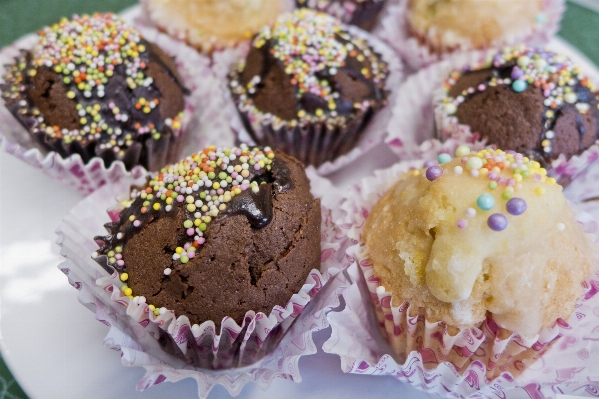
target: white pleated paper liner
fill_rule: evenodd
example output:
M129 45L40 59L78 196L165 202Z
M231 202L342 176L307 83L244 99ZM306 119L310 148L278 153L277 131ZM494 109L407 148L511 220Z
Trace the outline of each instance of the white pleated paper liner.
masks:
M354 26L343 26L349 31L351 35L367 41L371 47L376 51L388 65L389 73L384 87L388 91L387 104L374 115L360 136L355 147L348 152L320 165L317 169L318 174L327 175L352 163L375 146L383 141L387 133L388 123L397 98L396 94L399 87L404 78L403 63L391 48L385 43L373 35ZM249 46L241 46L236 49L214 55L215 64L214 68L222 83L222 94L227 101L227 110L232 130L236 133L238 142L254 143L254 141L244 126L236 106L233 101L230 92L227 75L233 65L240 60L244 58L249 50ZM292 138L292 130L286 133Z
M413 73L421 68L444 59L450 59L462 52L473 51L473 48L463 47L452 52L436 53L430 51L429 47L420 43L418 39L410 35L408 23L406 19L407 8L410 0L392 0L386 9L380 22L374 32L378 36L391 45L399 54ZM558 32L560 21L565 10L564 0L543 0L542 6L545 22L534 28L530 35L523 37L505 37L489 46L498 48L523 42L533 46L543 46Z
M497 50L487 50L460 54L429 66L408 77L399 89L387 130L388 132L385 142L402 160L435 159L441 153L446 152L452 154L459 145L465 144L476 150L483 148L487 142L480 140L480 135L472 133L468 125L459 124L456 117L446 116L442 109L442 100L445 94L442 84L451 71L465 68L469 66L482 64L485 60L495 54ZM599 155L599 146L593 145L582 153L569 159L561 155L551 163L549 174L556 178L561 185L566 186L576 179L577 175L585 170L590 165L597 162ZM595 192L599 197L599 186L583 183L586 187L586 198L590 198L590 193ZM438 140L436 132L437 127L441 132L446 141ZM567 195L570 200L576 203L581 201Z
M232 133L222 122L222 105L218 90L218 84L210 67L210 60L193 49L151 28L140 26L140 30L148 41L155 43L169 55L174 57L185 87L190 91L185 100L185 109L182 134L179 138L181 150L178 159L202 148L210 143L216 145L225 144L229 145L232 141ZM121 161L114 162L107 168L99 157L92 158L86 165L77 153L64 158L55 152L42 148L13 116L0 100L0 147L5 151L16 156L28 164L39 169L48 176L61 181L70 187L84 194L90 193L104 184L125 177L137 178L147 173L143 167L137 166L128 171ZM5 65L11 65L21 49L31 49L37 41L37 35L31 34L0 50L0 77L5 74ZM140 11L137 7L128 12L128 16L134 16Z
M351 264L343 275L351 277L353 284L343 290L344 310L330 312L327 317L332 329L331 338L322 345L325 352L340 355L342 371L349 373L392 376L425 391L448 397L470 398L525 398L554 398L556 393L583 394L596 394L599 390L599 378L596 360L599 356L599 294L599 271L595 271L583 284L585 294L576 304L574 313L567 322L561 322L539 337L533 348L542 351L550 348L516 380L507 371L490 381L486 377L488 371L483 360L474 360L466 367L456 366L470 353L483 359L486 354L475 349L492 325L482 325L483 331L476 328L460 334L450 343L442 341L454 347L442 348L437 340L422 336L422 331L435 329L434 323L429 323L416 317L407 319L405 324L395 325L406 309L391 307L390 293L376 293L378 279L372 276L372 267L364 256L360 241L361 233L370 210L385 192L408 170L422 166L423 161L400 162L389 169L376 171L372 177L362 180L360 184L347 191L341 207L345 215L343 221L336 223L345 230L352 246L347 250L347 262ZM410 333L419 352L413 351L409 353L405 362L401 364L397 363L393 348L381 333L381 329L392 336ZM575 215L588 237L598 244L599 224L588 214L574 209ZM385 323L380 325L373 302L384 317ZM500 340L491 341L493 349L502 344ZM545 344L559 336L551 347ZM434 351L424 350L434 346ZM395 338L390 341L395 344Z
M321 235L321 270L312 270L300 292L294 295L285 307L275 306L270 315L248 311L241 327L232 320L223 320L220 335L215 334L213 321L208 321L193 328L185 316L176 317L170 311L157 318L144 304L137 304L122 294L119 288L122 284L115 273L111 276L91 258L91 253L98 249L93 237L106 233L102 225L110 220L105 210L115 205L115 197L126 193L134 179L122 179L118 182L105 185L80 202L65 218L57 231L61 254L68 259L58 267L68 276L70 284L79 290L79 301L95 313L98 320L111 327L104 341L105 346L120 351L123 366L145 367L146 373L136 388L142 390L165 381L176 382L185 378L192 378L198 383L198 397L205 397L216 384L223 385L231 395L237 395L246 383L252 381L265 390L271 381L278 377L300 382L298 363L301 356L317 353L311 334L328 326L325 312L339 305L337 289L343 283L338 256L344 256L339 250L340 234L332 222L331 212L323 208ZM330 183L309 170L313 193L326 192ZM213 369L194 367L188 361L197 359L197 354L206 354ZM219 362L230 363L230 356L239 356L241 364L234 368L219 369ZM244 359L253 361L243 364ZM136 185L144 180L138 179Z

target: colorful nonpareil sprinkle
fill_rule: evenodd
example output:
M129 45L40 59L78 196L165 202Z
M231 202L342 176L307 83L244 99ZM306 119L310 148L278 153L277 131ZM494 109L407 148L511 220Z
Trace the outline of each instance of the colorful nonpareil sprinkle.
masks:
M121 213L121 218L130 213L123 227L124 232L112 237L105 252L108 265L118 270L122 281L127 281L126 264L122 255L129 236L141 229L159 215L172 212L174 207L183 208L185 219L181 226L187 238L183 244L176 248L172 256L175 265L187 263L196 256L196 250L206 243L205 232L213 221L227 210L228 204L232 199L247 190L257 193L260 189L260 184L255 177L264 175L271 170L275 154L269 147L251 149L242 144L238 147L226 148L207 147L200 152L189 156L178 163L163 168L153 179L149 180L146 188L132 194L132 198L125 203L125 208ZM172 266L163 270L166 277L173 272ZM99 253L95 253L92 257L97 258ZM134 297L131 291L127 296Z
M479 65L473 66L463 70L454 71L444 83L445 95L440 101L440 108L446 116L455 115L460 105L470 98L491 87L506 86L517 93L521 93L532 90L538 90L542 92L544 109L539 117L543 122L543 130L539 140L540 146L537 150L541 156L546 157L552 153L553 147L552 143L556 135L554 128L560 109L570 104L575 106L579 114L587 114L591 106L591 100L597 97L596 88L591 80L584 74L579 66L573 64L571 60L565 55L539 48L529 48L523 45L512 47L507 47L497 52L493 58ZM449 96L450 91L462 76L470 72L485 69L489 69L489 76L481 83L477 83L475 87L467 87L454 97Z
M49 140L60 139L66 145L76 142L86 147L90 142L98 143L97 150L112 150L118 158L124 157L126 149L134 143L140 134L157 140L161 137L165 125L176 135L180 134L182 113L158 123L156 116L144 119L139 116L134 117L133 112L158 115L158 107L160 94L147 70L150 56L148 45L137 30L126 25L124 21L113 13L99 14L76 16L70 19L65 19L38 32L39 40L30 53L24 53L4 78L10 86L4 92L5 99L12 99L20 107L19 113L35 121L32 133L46 135ZM67 99L72 101L76 118L67 126L59 126L49 123L41 111L27 100L28 82L43 70L52 70L59 79L54 84L59 92L63 87ZM118 88L127 101L118 103L120 99L114 92ZM122 105L130 103L134 104L133 110ZM117 86L112 85L114 79L118 81Z
M469 219L484 217L489 228L498 232L502 231L508 228L510 217L522 215L526 212L529 204L520 196L516 195L522 188L524 184L532 185L532 192L537 196L545 195L547 187L557 185L555 179L547 176L547 171L538 163L519 153L492 149L486 149L472 152L468 146L464 145L456 149L454 159L449 153L443 153L438 156L436 161L427 161L421 170L416 169L409 171L406 175L417 176L422 176L433 184L440 178L453 175L464 175L464 169L468 170L469 178L478 179L485 183L481 186L482 191L472 199L472 205L468 207L463 215L459 216L455 224L460 229L466 229L469 224ZM458 162L461 166L454 166Z
M252 39L252 46L256 49L267 48L269 53L276 61L281 63L292 87L294 95L298 101L310 97L320 105L311 109L299 108L295 119L285 120L276 115L263 113L254 106L253 97L264 83L257 73L246 85L240 80L246 66L245 61L239 63L231 76L230 87L234 95L238 97L238 106L241 112L249 112L251 119L259 119L261 124L273 124L275 128L302 126L310 122L325 122L329 125L345 125L354 112L364 112L381 100L371 95L352 103L339 90L339 83L335 80L340 71L351 69L352 78L368 83L382 92L388 71L386 63L371 49L366 41L351 35L339 21L330 15L304 8L294 12L282 14L273 25L264 28Z

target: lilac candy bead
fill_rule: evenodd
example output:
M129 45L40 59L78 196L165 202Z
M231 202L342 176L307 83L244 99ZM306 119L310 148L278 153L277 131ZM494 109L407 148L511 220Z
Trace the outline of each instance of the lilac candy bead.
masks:
M186 232L188 236L193 236L195 232L196 231L192 228L188 228Z
M507 227L508 223L507 218L502 214L497 213L490 215L487 221L488 226L493 230L496 231L501 231L505 229Z
M515 80L519 78L524 75L524 72L518 67L514 67L512 70L511 74L511 78Z
M514 197L507 201L506 206L506 210L512 215L520 215L524 213L526 211L527 207L526 201L521 198L515 197Z
M438 166L430 166L426 171L426 177L429 181L433 181L441 176L443 172L442 168Z

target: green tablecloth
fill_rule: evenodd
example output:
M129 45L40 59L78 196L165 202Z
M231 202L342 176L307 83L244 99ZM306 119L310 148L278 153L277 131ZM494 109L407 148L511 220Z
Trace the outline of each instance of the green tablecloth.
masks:
M8 44L27 33L33 32L57 20L63 16L68 16L74 13L90 13L96 11L113 11L118 12L125 8L135 4L137 0L104 0L100 1L88 0L0 0L0 48ZM559 36L572 44L599 66L599 15L575 4L569 3L563 19ZM21 389L0 357L0 399L26 399L27 395Z

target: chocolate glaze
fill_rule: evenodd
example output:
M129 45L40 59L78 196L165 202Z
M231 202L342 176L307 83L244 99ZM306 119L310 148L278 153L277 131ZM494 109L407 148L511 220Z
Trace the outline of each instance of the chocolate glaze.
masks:
M227 205L226 210L218 215L215 220L230 216L239 215L245 216L252 227L257 229L262 228L269 224L273 218L272 198L279 193L284 193L292 188L291 172L286 163L275 157L271 171L260 170L259 172L254 171L250 172L250 180L260 183L258 194L249 189L234 197ZM130 206L122 210L118 221L107 223L104 226L109 234L108 236L96 236L95 240L101 247L100 251L103 255L95 260L111 274L112 270L108 263L105 255L112 248L125 245L140 228L133 225L129 218L133 214L140 222L143 227L157 219L164 217L172 217L173 211L167 212L163 206L159 211L140 213L144 201L141 197L137 197ZM186 216L191 215L184 207L184 203L179 203ZM182 233L179 242L182 246L186 238ZM240 164L239 160L235 160L230 164L234 166ZM123 234L120 239L115 238L118 233ZM120 271L125 271L127 267L121 268L116 267ZM140 187L134 187L132 191L139 191Z

